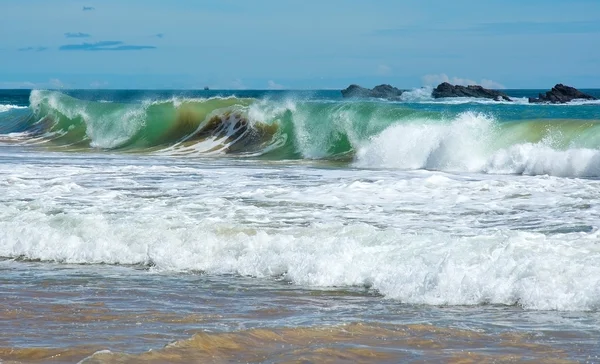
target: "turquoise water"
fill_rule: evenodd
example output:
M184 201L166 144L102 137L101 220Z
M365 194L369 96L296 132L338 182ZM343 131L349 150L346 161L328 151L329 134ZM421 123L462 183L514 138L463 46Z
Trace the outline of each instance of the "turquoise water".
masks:
M342 99L338 91L7 91L0 93L0 359L27 362L202 361L282 362L301 359L318 362L333 358L353 362L452 361L598 361L600 273L600 104L593 102L558 105L530 105L524 100L538 91L508 90L515 103L459 99L432 100L424 89L411 91L402 102Z
M598 102L577 102L567 105L530 105L525 98L533 92L512 91L515 102L509 103L470 99L432 100L425 88L405 93L406 102L387 102L379 100L342 100L338 91L293 92L227 91L205 91L194 94L182 92L100 91L33 91L28 95L20 92L3 96L5 110L1 114L0 133L7 135L16 133L40 146L65 150L106 150L193 156L222 155L252 156L278 160L286 159L341 160L363 166L364 153L377 159L371 166L493 172L504 167L516 174L520 171L509 166L489 166L497 156L508 150L511 155L523 152L510 149L532 146L535 156L548 147L563 154L557 158L570 158L572 154L593 154L600 145ZM393 133L411 136L402 143L411 143L423 138L429 141L410 150L421 153L421 160L392 161L382 156L371 156L373 149L384 149ZM588 165L581 173L591 177L598 174L593 165ZM402 160L407 151L385 151L386 156L390 153ZM451 144L457 144L452 151L441 150ZM445 160L422 160L436 155ZM545 170L541 173L560 174L565 172ZM381 145L372 145L375 138Z

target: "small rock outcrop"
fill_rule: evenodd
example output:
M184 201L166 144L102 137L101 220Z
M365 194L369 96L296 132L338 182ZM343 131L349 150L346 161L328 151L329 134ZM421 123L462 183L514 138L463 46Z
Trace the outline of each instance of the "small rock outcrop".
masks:
M557 84L549 91L544 94L539 94L538 98L529 98L529 103L552 103L554 104L567 103L577 99L586 100L597 100L597 98L590 95L584 93L572 87L561 84Z
M492 99L498 101L512 101L507 95L499 91L487 89L477 85L462 86L460 85L455 85L445 82L440 84L433 90L432 95L435 98L443 98L464 97L481 98Z
M343 98L379 98L391 100L399 100L403 92L403 91L390 85L385 84L379 85L371 89L365 88L358 85L353 84L341 91Z

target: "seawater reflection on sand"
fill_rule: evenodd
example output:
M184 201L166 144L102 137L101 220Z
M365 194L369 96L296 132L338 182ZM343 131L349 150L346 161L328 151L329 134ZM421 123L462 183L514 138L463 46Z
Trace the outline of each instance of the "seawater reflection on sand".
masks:
M440 307L407 305L383 297L367 289L307 289L279 281L241 277L198 274L157 273L146 267L67 265L5 260L0 263L0 359L7 362L82 362L86 363L137 362L391 362L407 361L482 362L528 361L561 362L598 360L599 313L527 311L515 306Z

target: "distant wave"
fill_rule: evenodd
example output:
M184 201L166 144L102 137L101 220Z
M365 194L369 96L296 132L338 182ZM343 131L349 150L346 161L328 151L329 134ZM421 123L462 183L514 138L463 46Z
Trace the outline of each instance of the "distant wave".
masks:
M28 107L26 106L20 106L8 104L0 104L0 113L7 112L14 109L25 109Z
M529 97L510 97L512 101L501 100L501 101L483 98L466 97L444 98L433 98L432 93L433 89L430 87L423 87L404 92L401 97L401 102L410 103L429 103L455 105L468 104L505 105L513 105L546 106L556 107L567 106L600 105L600 100L574 100L568 103L561 104L539 103L529 103Z

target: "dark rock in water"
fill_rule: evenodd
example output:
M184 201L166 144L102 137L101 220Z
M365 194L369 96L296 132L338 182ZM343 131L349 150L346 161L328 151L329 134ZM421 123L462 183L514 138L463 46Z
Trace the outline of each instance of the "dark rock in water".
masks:
M403 91L390 85L385 84L379 85L371 89L365 88L354 84L341 91L343 98L381 98L391 100L399 100L401 95L402 95Z
M342 96L346 98L351 97L369 97L372 91L372 90L365 88L355 84L352 84L342 91L341 89Z
M474 85L465 86L457 85L452 85L446 82L439 84L433 91L431 95L435 98L467 97L492 99L499 101L505 100L506 101L512 101L507 95L501 92L484 88L482 86Z
M540 93L538 98L529 98L529 103L567 103L577 99L588 100L596 100L598 99L590 95L584 93L572 87L566 86L562 84L557 84L549 91L545 95Z

